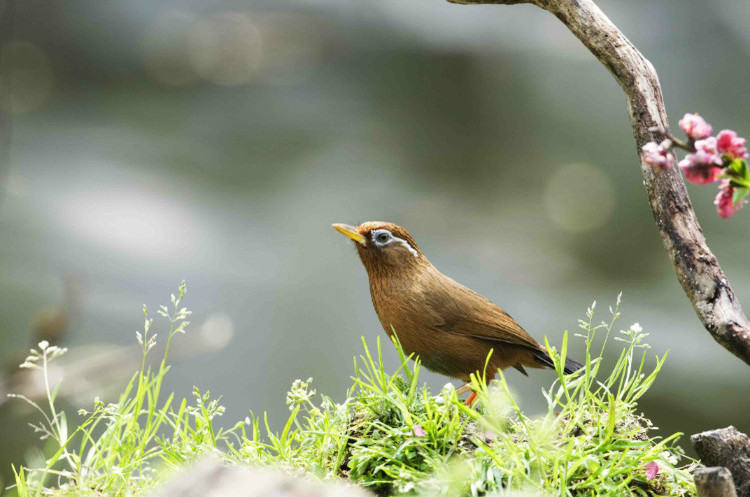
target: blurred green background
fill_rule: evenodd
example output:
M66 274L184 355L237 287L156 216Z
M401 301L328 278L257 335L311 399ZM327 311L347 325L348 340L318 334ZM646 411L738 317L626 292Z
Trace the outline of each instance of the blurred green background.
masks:
M622 92L607 72L555 18L531 6L454 6L438 0L278 0L232 1L68 0L64 2L0 0L2 80L0 94L4 122L0 198L0 358L4 363L0 405L0 476L7 485L10 463L32 462L40 443L26 422L34 416L19 400L5 401L5 392L37 390L12 372L27 348L44 336L71 349L65 364L65 402L76 409L118 391L139 360L134 331L142 328L141 304L155 308L186 278L193 325L176 350L167 388L188 397L193 384L223 397L226 424L266 409L278 425L285 414L284 394L293 379L313 376L318 390L343 400L362 335L372 343L384 335L371 306L366 276L349 242L328 227L332 222L393 221L408 227L437 268L499 303L536 337L557 344L595 298L602 318L620 290L624 296L622 328L637 320L650 334L651 354L670 353L665 369L641 406L662 430L690 433L731 424L750 431L750 369L714 342L701 326L675 277L648 209ZM600 1L600 5L658 69L673 127L683 112L699 112L718 129L729 127L750 135L750 4L744 0ZM750 208L723 222L711 206L715 187L688 187L709 242L745 304L749 305ZM530 413L542 410L541 388L553 380L550 372L536 371L527 379L511 371L508 378ZM428 372L424 380L437 389L448 379ZM386 348L391 368L397 363L394 350Z

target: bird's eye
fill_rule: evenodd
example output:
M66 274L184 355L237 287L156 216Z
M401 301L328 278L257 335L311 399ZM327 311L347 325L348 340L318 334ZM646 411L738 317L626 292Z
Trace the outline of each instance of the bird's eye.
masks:
M378 243L386 243L390 238L390 237L389 233L385 232L381 232L377 234L375 238Z

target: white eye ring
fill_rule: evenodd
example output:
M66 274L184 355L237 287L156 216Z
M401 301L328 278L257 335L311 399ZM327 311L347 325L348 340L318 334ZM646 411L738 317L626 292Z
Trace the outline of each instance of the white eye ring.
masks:
M376 243L378 243L383 244L387 242L391 239L391 234L387 231L382 231L377 233L376 232L375 238L374 236Z

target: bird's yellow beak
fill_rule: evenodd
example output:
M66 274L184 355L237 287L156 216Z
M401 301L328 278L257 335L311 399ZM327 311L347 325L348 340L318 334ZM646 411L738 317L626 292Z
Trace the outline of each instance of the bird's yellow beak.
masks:
M359 243L362 245L366 245L366 241L365 237L360 234L356 229L356 227L344 224L332 224L333 228L342 234L348 237L354 241Z

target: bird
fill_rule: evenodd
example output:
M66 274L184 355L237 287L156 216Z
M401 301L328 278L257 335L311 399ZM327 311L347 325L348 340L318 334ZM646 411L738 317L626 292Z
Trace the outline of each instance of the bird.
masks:
M469 384L471 373L490 372L493 378L495 371L512 367L527 376L526 368L553 368L554 364L547 351L505 311L488 299L440 272L425 256L410 233L404 228L391 222L369 221L355 226L337 223L331 226L336 230L353 241L360 259L368 275L372 303L382 326L390 338L395 334L405 352L416 355L427 369L465 382L457 391L462 394L470 390ZM565 374L571 374L583 366L576 361L567 358L564 368ZM472 392L465 401L470 406L476 398L476 392Z

